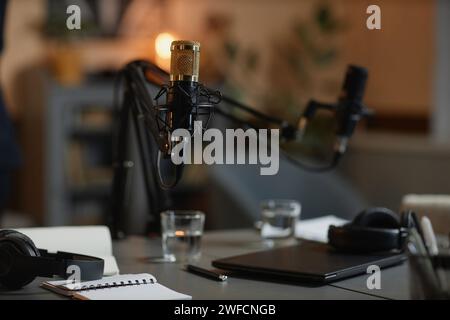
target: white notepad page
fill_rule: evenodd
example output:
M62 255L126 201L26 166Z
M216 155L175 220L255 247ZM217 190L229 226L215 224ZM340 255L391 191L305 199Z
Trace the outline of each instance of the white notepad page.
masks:
M112 241L110 232L108 228L104 226L84 226L82 227L59 227L37 228L30 228L18 229L16 230L30 237L38 248L47 250L51 252L61 251L77 253L101 258L105 260L104 276L116 275L120 272L116 261L113 255L112 248Z
M129 274L110 277L106 277L101 280L78 283L79 284L67 284L67 281L50 281L42 285L46 288L56 292L53 288L66 289L73 298L83 300L189 300L193 297L172 290L158 283L155 277L149 274ZM44 285L49 284L49 286Z
M349 221L330 215L321 217L305 220L301 220L297 222L296 227L296 237L299 238L326 243L328 242L328 230L331 225L342 226Z

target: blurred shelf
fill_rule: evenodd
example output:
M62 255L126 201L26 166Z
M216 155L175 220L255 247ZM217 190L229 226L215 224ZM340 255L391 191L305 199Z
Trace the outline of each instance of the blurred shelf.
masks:
M75 126L71 129L69 130L69 134L72 139L87 140L98 138L107 138L112 136L112 134L113 130L112 125L104 125L102 126Z
M114 92L114 81L108 81L104 79L90 80L76 86L62 86L52 79L48 79L47 105L46 156L46 215L44 223L49 226L70 225L82 220L87 222L91 213L93 221L99 217L106 217L109 209L109 202L111 190L111 184L108 179L99 178L98 181L90 181L90 174L97 174L95 170L113 166L109 163L111 156L105 153L112 149L106 141L112 140L112 111ZM91 148L91 142L103 145L98 148ZM74 186L75 182L80 184Z
M100 200L109 199L111 194L111 184L100 184L96 185L80 186L73 186L69 188L69 194L72 201L85 201Z

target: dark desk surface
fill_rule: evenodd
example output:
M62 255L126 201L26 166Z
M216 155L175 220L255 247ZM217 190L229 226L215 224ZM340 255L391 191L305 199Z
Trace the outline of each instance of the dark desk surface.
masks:
M366 284L368 274L319 287L312 287L230 277L227 282L217 282L182 271L184 265L173 263L159 264L146 261L148 257L161 255L161 244L159 239L149 240L139 237L129 237L128 239L114 243L114 253L118 262L121 273L149 273L154 275L160 283L173 289L193 296L193 299L325 299L409 299L408 276L408 269L406 264L381 271L381 290L368 290ZM238 254L243 254L263 248L257 232L250 230L235 230L233 231L211 232L205 234L202 244L202 257L199 264L209 267L212 260ZM40 288L39 284L46 279L38 279L33 283L18 292L7 292L0 290L0 299L63 299L57 295Z

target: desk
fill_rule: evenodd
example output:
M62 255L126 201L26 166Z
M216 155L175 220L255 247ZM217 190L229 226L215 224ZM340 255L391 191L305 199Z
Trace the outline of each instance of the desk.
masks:
M159 239L150 240L139 237L129 237L128 239L120 241L114 243L114 253L117 259L121 273L149 273L154 275L160 283L180 292L192 295L194 299L232 299L236 300L249 299L269 299L273 300L282 299L408 299L409 295L408 282L408 269L406 264L384 270L381 274L381 290L369 290L366 286L367 275L356 277L320 287L312 287L246 279L232 277L226 282L217 282L182 271L183 264L158 264L145 262L146 257L161 255L161 243ZM231 231L211 232L206 233L202 241L202 256L200 264L209 267L212 260L233 255L248 253L261 248L261 244L258 233L252 230L235 230ZM39 288L39 284L45 279L38 279L22 290L14 292L7 292L0 290L0 299L64 299L60 296Z

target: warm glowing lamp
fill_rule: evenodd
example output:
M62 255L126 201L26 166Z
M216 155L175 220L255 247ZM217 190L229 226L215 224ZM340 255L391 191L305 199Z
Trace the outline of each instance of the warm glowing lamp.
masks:
M171 43L176 40L175 36L170 33L166 32L158 34L158 35L155 40L156 61L159 66L164 69L168 69L170 66L171 51L170 46L171 48Z

